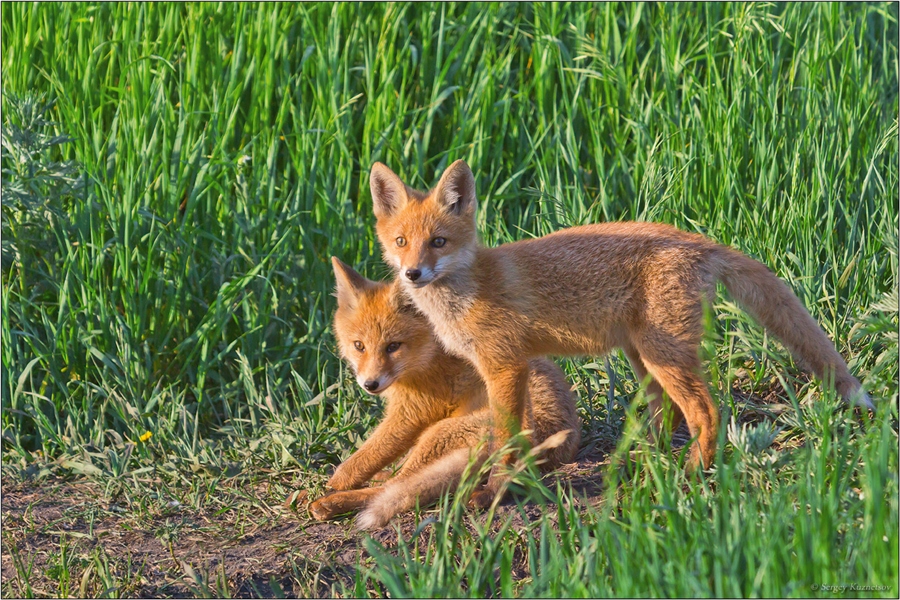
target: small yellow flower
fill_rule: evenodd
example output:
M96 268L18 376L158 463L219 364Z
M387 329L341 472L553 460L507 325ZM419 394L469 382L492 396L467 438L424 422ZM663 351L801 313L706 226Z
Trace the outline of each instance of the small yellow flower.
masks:
M145 442L151 438L153 434L149 431L146 431L145 433L141 435L139 439L140 439L141 442Z

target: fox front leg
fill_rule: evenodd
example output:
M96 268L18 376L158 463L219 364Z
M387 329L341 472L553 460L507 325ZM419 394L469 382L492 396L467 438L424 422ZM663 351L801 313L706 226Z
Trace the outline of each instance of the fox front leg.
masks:
M323 521L333 519L338 516L358 511L364 507L369 500L381 492L382 488L363 488L365 489L333 492L310 503L308 510L315 520Z
M497 368L486 368L482 374L487 388L493 423L489 451L496 452L515 435L521 431L526 404L528 373L527 361ZM469 506L476 508L488 508L497 497L505 494L506 484L509 477L508 471L517 459L517 452L511 451L504 454L499 463L494 465L486 483L482 488L475 490L469 500Z
M399 415L389 414L375 430L358 451L338 466L326 485L330 489L341 491L359 488L377 473L412 447L421 428L417 424L405 422Z

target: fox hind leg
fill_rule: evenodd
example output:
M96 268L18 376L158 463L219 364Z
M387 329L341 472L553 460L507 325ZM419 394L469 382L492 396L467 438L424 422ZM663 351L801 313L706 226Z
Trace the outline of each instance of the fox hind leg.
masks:
M655 378L651 377L647 385L646 394L648 401L648 407L651 420L650 439L652 443L657 443L660 435L666 425L667 419L672 431L680 425L684 417L679 407L667 399L663 397L663 388ZM648 375L648 371L638 351L630 344L622 348L630 363L639 383L645 381Z
M719 421L719 411L708 390L706 383L700 375L700 363L696 346L686 341L667 336L662 338L655 336L636 340L635 347L644 366L680 410L687 422L690 433L695 440L687 467L690 471L711 466L715 453L717 441Z
M419 471L429 464L456 450L463 448L475 448L479 442L487 438L491 421L489 412L485 410L458 417L445 418L432 425L422 433L408 456L399 472L398 477Z

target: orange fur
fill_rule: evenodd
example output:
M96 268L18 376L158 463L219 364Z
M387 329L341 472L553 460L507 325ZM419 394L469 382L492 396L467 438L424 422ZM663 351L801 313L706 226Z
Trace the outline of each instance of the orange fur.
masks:
M709 466L714 456L719 412L701 375L698 349L702 334L702 305L714 299L716 281L722 281L735 299L822 378L832 377L838 392L846 399L871 407L871 402L830 341L788 287L759 262L703 237L662 224L630 222L595 224L562 230L546 236L487 248L479 244L474 220L477 206L474 176L463 160L449 166L432 192L413 191L383 164L375 163L370 176L377 232L386 259L396 270L405 292L430 321L447 350L470 359L486 382L495 426L495 443L500 443L517 430L525 414L525 386L528 358L545 355L595 355L622 347L640 378L650 374L651 410L657 425L662 421L663 390L677 407L675 421L683 415L697 444L692 447L689 467ZM492 475L486 493L499 489L498 475Z
M384 525L395 513L415 507L415 502L427 503L458 483L471 454L490 431L490 416L484 382L469 362L444 352L426 318L401 294L397 284L376 283L366 279L337 259L332 259L337 281L338 308L333 323L340 353L352 367L362 388L382 395L386 401L385 418L357 452L338 467L327 486L337 491L310 504L312 515L321 520L365 507L358 524L367 528ZM573 397L562 371L551 361L543 358L528 362L526 382L529 395L526 426L533 427L535 440L542 441L561 431L571 431L563 443L542 453L545 468L551 469L571 459L580 444L580 430ZM359 488L406 451L410 451L397 475L380 488ZM477 454L476 461L483 461L487 454Z

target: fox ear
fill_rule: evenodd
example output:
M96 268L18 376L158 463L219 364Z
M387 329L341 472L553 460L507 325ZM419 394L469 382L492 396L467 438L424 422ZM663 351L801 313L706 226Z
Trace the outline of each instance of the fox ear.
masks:
M336 294L339 306L355 307L362 292L369 288L372 282L361 275L348 265L332 255L332 263L336 279Z
M408 198L405 185L400 178L383 163L375 162L372 167L369 180L371 193L373 200L374 213L377 219L389 216L406 202Z
M465 161L460 159L451 164L444 172L434 191L434 197L452 214L469 216L474 214L477 208L477 202L475 190L475 183L473 173Z

